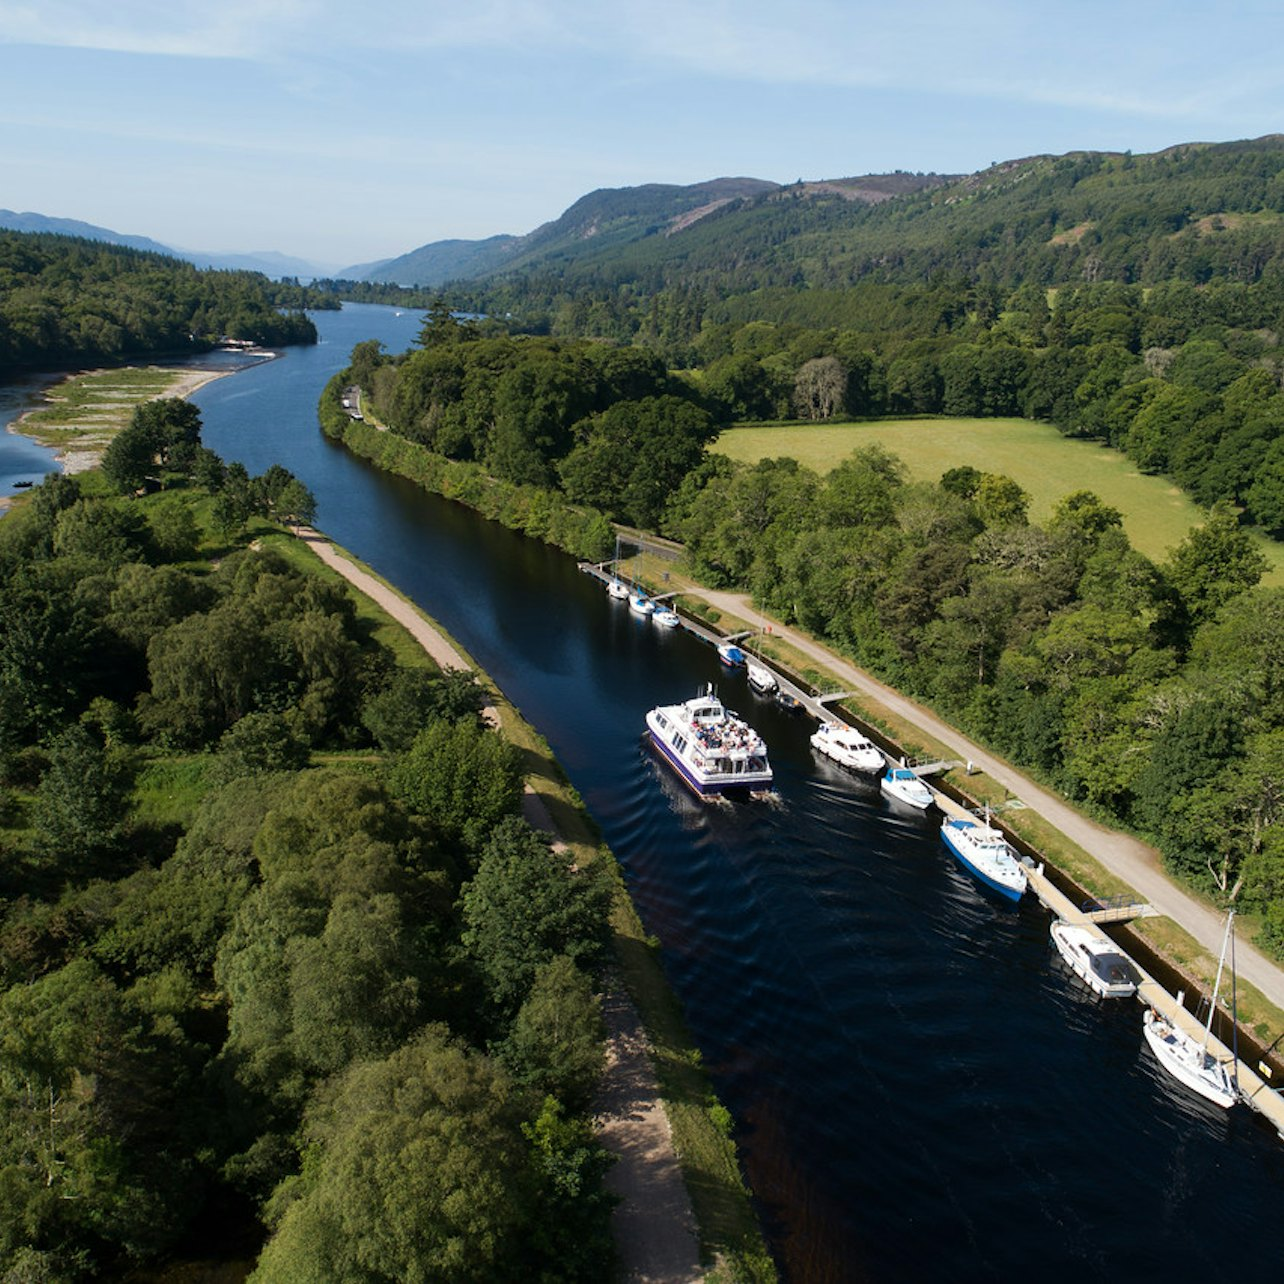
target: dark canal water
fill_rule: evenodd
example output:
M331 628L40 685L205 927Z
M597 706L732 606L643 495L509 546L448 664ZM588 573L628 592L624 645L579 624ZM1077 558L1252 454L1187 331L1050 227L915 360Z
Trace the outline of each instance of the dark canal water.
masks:
M374 336L397 352L414 340L418 316L358 305L316 318L325 342L207 386L197 394L209 446L257 472L278 460L302 477L318 498L318 526L378 569L453 632L548 739L618 855L647 928L662 940L664 961L721 1095L741 1122L740 1144L775 1256L789 1281L1072 1279L1113 1280L1256 1278L1276 1268L1284 1191L1284 1147L1243 1108L1226 1115L1171 1086L1144 1050L1137 1004L1093 1002L1061 967L1048 941L1048 915L1033 903L1014 908L986 896L954 865L930 819L896 810L874 788L812 756L809 724L756 702L742 679L723 680L711 649L680 632L667 633L634 618L564 556L377 472L322 439L314 413L320 389L357 341ZM765 734L777 774L779 804L697 805L642 746L645 709L684 698L708 679Z

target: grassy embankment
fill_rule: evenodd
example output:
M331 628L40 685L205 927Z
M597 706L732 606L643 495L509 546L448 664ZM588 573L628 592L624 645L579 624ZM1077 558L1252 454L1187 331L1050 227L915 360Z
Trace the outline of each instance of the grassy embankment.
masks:
M727 1128L729 1118L719 1104L659 962L658 943L646 934L621 880L617 878L612 917L615 953L621 976L640 1013L648 1034L675 1146L697 1220L703 1261L720 1264L735 1280L767 1281L776 1279ZM577 864L615 857L601 844L599 832L545 741L478 668L507 738L521 750L528 785L539 795L558 832ZM385 630L396 633L429 664L412 638L364 595L347 586L359 609L382 621L377 637L391 645ZM338 573L324 566L306 547L280 534L264 541L290 557L341 581ZM411 601L411 605L467 659L466 651ZM364 571L385 580L345 550L344 554Z
M702 1258L738 1280L774 1281L774 1270L741 1173L726 1114L718 1101L660 965L657 942L646 935L620 879L612 915L620 972L647 1028L676 1149L698 1222ZM127 425L137 403L159 396L177 395L179 373L154 368L113 370L69 377L46 394L54 404L25 418L23 432L64 450L101 450L113 432ZM601 857L614 860L547 745L479 670L499 715L504 732L522 752L529 784L541 797L555 826L579 863ZM207 755L157 757L140 768L132 801L135 823L150 827L186 826L206 789ZM293 563L344 586L373 636L392 650L400 664L432 666L432 662L406 630L293 537L264 522L251 533ZM92 493L106 488L98 473L83 476L81 486ZM208 534L210 501L201 502L197 513ZM316 762L364 756L316 754ZM165 498L160 494L140 501L145 505ZM356 558L351 559L366 572L376 574Z
M1094 442L1062 436L1052 425L1020 419L965 419L931 418L806 425L741 426L722 433L711 449L745 463L786 455L823 475L856 450L877 443L902 459L912 480L936 481L948 469L965 465L1011 477L1031 495L1030 520L1044 522L1060 499L1074 490L1089 490L1122 513L1124 527L1134 548L1159 562L1203 519L1202 511L1168 478L1139 474L1135 464L1119 451ZM1263 583L1284 586L1284 546L1255 530L1254 537L1272 565Z

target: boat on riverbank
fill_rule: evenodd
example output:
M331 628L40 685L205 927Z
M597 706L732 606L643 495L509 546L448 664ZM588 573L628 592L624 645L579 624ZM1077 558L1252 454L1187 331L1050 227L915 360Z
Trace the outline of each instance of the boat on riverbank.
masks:
M1136 975L1126 956L1110 942L1103 940L1088 928L1058 918L1050 926L1050 936L1060 955L1074 973L1099 995L1106 998L1130 997L1137 992Z
M655 609L655 604L643 590L635 587L629 595L629 606L631 611L638 615L647 616L651 615Z
M1010 900L1019 901L1026 891L1027 881L1025 870L1001 832L989 824L987 819L947 817L941 827L942 837L946 845L965 867L985 885Z
M777 679L771 670L752 659L748 659L746 663L747 677L750 684L755 690L764 695L769 695L775 692L778 686Z
M681 623L681 617L677 611L667 606L657 606L652 615L652 623L664 628L675 628Z
M885 756L871 741L855 728L841 722L820 722L810 739L812 748L851 770L862 772L875 772L883 770L887 764Z
M764 741L745 721L724 706L709 686L702 694L675 705L657 706L646 714L646 728L653 744L690 787L703 797L733 791L759 791L770 787L773 777Z

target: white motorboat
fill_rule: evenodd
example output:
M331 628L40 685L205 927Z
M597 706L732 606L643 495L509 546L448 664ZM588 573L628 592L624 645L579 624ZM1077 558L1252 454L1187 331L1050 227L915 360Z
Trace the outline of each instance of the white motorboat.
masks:
M1107 998L1129 997L1137 992L1136 974L1130 962L1119 948L1086 927L1069 923L1057 918L1050 926L1050 936L1059 953L1075 974L1100 996Z
M1143 1017L1143 1030L1146 1041L1164 1069L1181 1083L1220 1107L1229 1109L1238 1099L1238 1090L1226 1064L1220 1061L1208 1049L1213 1017L1216 1007L1234 915L1232 910L1228 916L1208 1017L1202 1039L1188 1033L1174 1022L1163 1017L1155 1009L1148 1007Z
M623 600L629 598L629 588L625 583L617 578L613 578L608 582L607 589L608 595L612 598L618 600Z
M931 806L934 800L931 790L920 780L911 768L904 766L889 766L887 771L880 779L880 789L891 798L923 811Z
M1027 886L1027 877L1024 868L1000 831L989 824L988 813L984 822L977 818L946 818L941 827L942 839L960 862L984 884L1010 900L1019 901Z
M707 796L730 791L754 791L767 789L773 778L765 744L755 731L733 712L725 708L709 686L705 692L680 704L654 707L646 716L647 729L653 743L669 763L698 794Z
M855 728L841 722L832 721L820 723L810 739L811 746L819 752L829 757L843 766L856 771L867 772L882 771L887 764L884 754L865 736Z
M723 664L730 668L739 668L744 666L746 662L746 656L740 647L729 641L724 641L717 644L717 653Z
M753 659L748 659L746 663L747 678L751 686L760 693L769 695L775 692L778 686L777 678L771 670Z
M638 588L634 588L629 595L629 606L631 611L642 616L649 616L655 611L655 604L645 592Z
M660 627L671 628L677 627L681 621L680 616L676 610L666 606L657 606L652 614L652 622Z

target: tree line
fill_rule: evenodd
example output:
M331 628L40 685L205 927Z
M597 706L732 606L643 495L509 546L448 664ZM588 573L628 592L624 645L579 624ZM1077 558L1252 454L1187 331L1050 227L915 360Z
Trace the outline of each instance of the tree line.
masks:
M0 375L101 362L109 363L205 351L224 336L273 346L316 342L316 330L302 309L338 306L333 299L290 282L274 282L254 272L204 270L178 259L90 240L57 235L0 231Z
M199 419L186 403L152 403L135 416L135 440L100 477L51 476L0 524L0 1215L0 1274L13 1279L74 1280L234 1244L262 1281L316 1278L599 1280L611 1271L605 1162L585 1112L604 1055L596 989L616 879L605 859L575 870L519 818L522 769L514 747L479 720L482 692L473 675L399 666L341 588L257 544L274 520L291 520L311 499L282 468L252 479L199 446Z
M759 603L810 630L889 682L934 704L959 725L1105 818L1153 838L1173 871L1214 895L1231 895L1264 915L1263 945L1284 955L1284 780L1277 771L1284 709L1276 697L1274 625L1284 594L1256 587L1266 567L1207 462L1200 479L1210 516L1159 566L1130 547L1119 514L1090 493L1069 493L1044 528L1027 521L1028 498L1011 478L954 468L935 485L911 485L899 460L879 450L862 451L823 478L785 458L743 466L707 451L707 423L761 413L764 400L786 396L793 413L821 417L893 394L889 368L841 336L761 325L706 330L705 341L716 355L696 378L673 375L629 349L531 337L484 342L441 320L424 328L427 347L394 359L372 344L357 346L352 367L336 379L375 388L387 433L322 410L329 429L383 465L584 556L603 556L602 515L644 526L684 542L694 572L711 585L749 590ZM1133 404L1128 441L1143 441L1145 410L1199 397L1207 415L1191 430L1205 443L1275 440L1284 408L1276 375L1229 344L1178 330L1164 360L1151 351L1111 364L1099 359L1111 325L1165 327L1188 296L1178 289L1148 301L1119 287L1083 287L1038 324L1086 339L1097 363L1069 368L1061 387L1072 429ZM948 350L938 366L940 395L1030 394L1039 353L1012 343L994 349L1030 358L1024 382L980 344ZM504 402L495 392L521 369L510 430L532 431L523 452L491 452ZM569 540L535 515L569 502L585 515ZM503 476L509 460L539 460L520 489ZM625 385L599 382L603 362L644 376ZM662 485L646 491L631 461L653 459ZM596 551L575 543L589 529L599 532ZM1237 498L1261 495L1261 470ZM1027 325L1012 308L1003 319L1015 331ZM475 458L466 465L447 458L452 448ZM474 470L467 485L450 480L464 467ZM562 398L532 394L557 386Z

